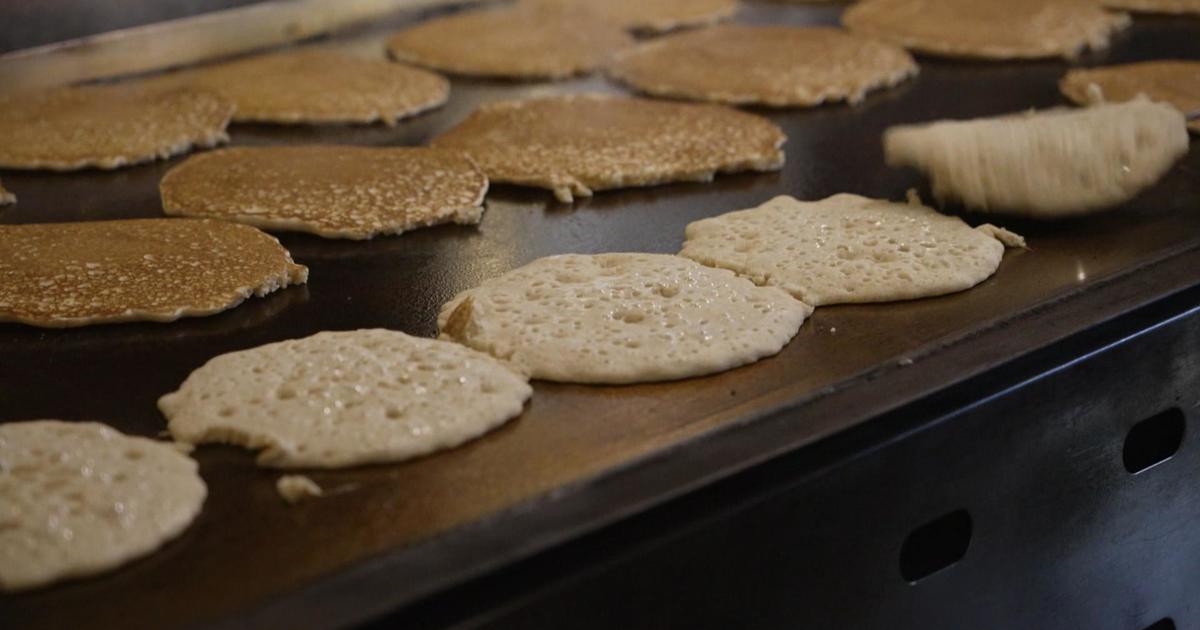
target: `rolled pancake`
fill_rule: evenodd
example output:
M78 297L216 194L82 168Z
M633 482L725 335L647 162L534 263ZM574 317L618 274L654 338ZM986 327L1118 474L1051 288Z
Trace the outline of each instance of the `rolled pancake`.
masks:
M412 229L445 223L474 224L481 220L487 178L463 153L425 148L383 148L325 145L283 147L240 147L211 152L188 160L166 173L160 184L164 212L169 215L215 218L245 223L267 229L296 230L331 238L367 239L382 234L399 234Z
M603 65L612 54L633 44L634 40L618 25L578 11L521 7L467 11L429 20L395 34L388 41L388 51L396 59L460 75L494 77L559 79L593 71Z
M610 76L652 95L704 100L735 104L760 104L780 107L809 106L838 101L859 102L869 90L895 85L916 74L918 66L904 48L851 34L837 28L725 25L661 37L618 54L608 68Z
M460 345L386 330L360 330L322 333L217 356L190 374L178 390L159 399L159 408L169 420L168 429L175 438L186 443L233 443L259 451L258 465L276 468L331 468L408 459L455 446L478 437L520 414L532 391L525 376L489 356Z
M929 175L938 200L956 199L972 209L997 211L1047 218L1082 214L1119 205L1158 181L1188 150L1188 133L1183 115L1171 106L1141 98L1124 103L1098 105L1080 110L1060 109L964 121L947 121L889 128L884 137L885 155L889 165L914 167Z
M759 287L724 270L708 268L681 257L657 254L616 253L593 255L561 255L539 259L457 295L442 308L437 322L441 336L521 366L535 378L566 382L619 384L679 379L728 370L777 353L794 336L812 308L773 288Z
M1020 237L990 225L972 228L958 218L942 215L918 203L897 203L849 194L839 194L819 201L805 202L786 196L777 197L755 208L732 212L688 224L682 255L706 265L728 269L761 285L778 287L812 306L846 303L882 302L930 297L969 289L994 274L1007 245L1020 246L1024 243Z
M199 514L207 492L194 461L171 444L123 434L98 423L39 420L0 424L0 592L37 588L58 581L106 572L150 553L182 533Z
M179 72L160 79L173 84L191 85L218 93L237 104L234 120L241 122L288 123L370 123L380 121L391 126L400 120L440 106L449 98L449 83L444 77L428 71L379 59L367 59L321 49L304 49L295 51L257 56L222 64Z
M178 89L142 83L122 83L111 85L70 87L0 95L0 168L67 171L91 167L110 169L168 157L186 152L194 146L209 147L228 140L225 130L234 110L233 103L214 93L192 89Z
M433 140L433 146L464 151L483 169L491 181L549 188L560 201L571 202L575 195L588 196L598 190L686 181L710 181L717 172L778 170L783 164L782 145L786 139L780 128L765 118L716 105L678 103L594 94L583 94L484 104L456 127Z
M1143 93L1153 101L1169 103L1186 115L1200 113L1200 61L1161 60L1092 68L1071 69L1059 83L1061 91L1074 102L1085 105L1093 103L1093 97L1090 86L1094 84L1099 88L1099 97L1108 102L1121 102L1131 100ZM1200 120L1191 120L1188 124L1193 132L1200 133Z
M737 0L522 0L525 6L551 7L583 9L593 12L630 30L659 33L681 28L707 25L732 17L738 8Z
M1010 0L1002 3L991 0L862 0L847 8L842 17L843 24L854 32L888 41L922 53L952 57L990 59L1026 59L1076 56L1085 50L1106 48L1112 34L1131 23L1127 15L1105 11L1093 0Z
M0 182L0 206L16 203L16 196L7 190L3 186Z
M250 226L207 220L173 219L141 219L77 223L0 225L0 278L0 320L45 327L65 327L140 320L167 322L186 316L210 315L233 307L252 295L260 296L307 280L307 268L296 264L276 239Z

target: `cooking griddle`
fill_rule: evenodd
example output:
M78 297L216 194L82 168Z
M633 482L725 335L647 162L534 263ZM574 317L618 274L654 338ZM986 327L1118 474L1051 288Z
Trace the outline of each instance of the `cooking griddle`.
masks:
M251 453L233 447L205 446L194 452L210 491L203 512L191 529L156 553L112 573L18 595L0 596L0 626L25 628L182 626L329 627L360 623L574 538L775 456L864 425L892 409L1142 305L1200 284L1200 153L1194 148L1157 186L1118 210L1091 218L1040 223L963 213L970 223L995 222L1027 236L1029 250L1008 250L997 274L973 290L945 297L882 305L820 307L779 356L721 374L671 383L607 387L536 383L534 398L521 418L459 449L399 464L310 473L329 496L287 507L273 489L279 473L255 467ZM498 185L491 190L481 226L444 226L360 243L283 233L280 240L311 272L309 284L253 300L220 315L165 324L124 324L57 331L0 324L0 421L46 418L104 421L127 433L154 436L166 427L155 401L207 360L219 354L329 330L381 327L433 336L438 307L457 292L543 255L618 251L678 252L687 223L787 194L812 200L844 191L898 200L913 186L930 198L919 174L884 167L879 137L889 125L1064 105L1055 84L1068 67L1064 62L972 63L920 58L921 76L895 89L871 95L860 105L797 110L753 110L779 123L788 135L786 167L779 173L723 175L711 182L605 192L566 206L545 191ZM109 172L50 173L0 172L20 203L0 211L0 222L16 224L161 216L156 184L177 159ZM455 79L447 106L390 128L233 125L231 145L300 144L419 145L452 126L483 102L552 93L623 90L597 77L551 84ZM1090 54L1076 63L1094 65L1160 58L1200 58L1200 19L1138 17L1107 52ZM746 2L737 20L749 23L837 23L838 9ZM424 16L410 15L340 35L324 45L376 46L387 31Z

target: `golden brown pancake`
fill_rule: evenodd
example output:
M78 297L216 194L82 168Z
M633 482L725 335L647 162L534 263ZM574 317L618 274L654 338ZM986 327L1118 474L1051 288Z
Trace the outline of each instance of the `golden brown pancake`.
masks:
M614 52L632 45L635 41L618 24L599 19L592 15L572 10L506 9L467 11L427 21L395 34L388 42L388 50L394 58L460 75L519 78L564 78L593 71L603 65Z
M379 59L367 59L326 50L309 49L253 57L167 76L162 80L196 86L219 93L237 104L234 121L277 123L370 123L378 121L391 125L397 121L442 105L448 99L449 83L445 78L428 71Z
M1200 61L1162 60L1084 69L1076 69L1069 71L1060 82L1060 88L1067 97L1079 104L1090 104L1089 85L1096 84L1104 100L1112 102L1128 101L1143 93L1152 100L1170 103L1186 115L1200 112ZM1200 134L1200 120L1190 120L1188 128L1192 131Z
M1086 49L1101 49L1107 47L1111 33L1129 25L1128 15L1107 12L1092 0L863 0L847 8L841 20L851 31L885 40L919 52L940 56L989 59L1026 59L1076 56Z
M761 104L773 106L810 106L833 101L859 102L872 89L893 86L917 73L917 65L904 49L881 41L861 37L836 28L818 27L723 25L658 38L618 54L607 71L612 76L648 94L738 104Z
M235 107L232 103L216 94L199 90L166 88L140 83L124 83L111 85L57 88L0 96L0 168L26 169L73 170L90 167L110 169L167 157L186 152L193 146L213 146L228 139L225 130Z
M289 253L274 238L253 227L218 221L181 219L142 219L58 224L0 225L0 297L0 321L10 321L45 327L68 327L135 320L172 321L184 316L209 315L231 308L252 295L260 296L307 280L307 268L293 262Z
M601 17L619 24L628 29L649 32L664 32L680 28L711 24L733 16L737 9L737 0L524 0L524 6L570 8L590 11Z
M478 223L483 212L482 203L488 185L486 176L462 153L424 148L383 148L323 145L283 147L238 147L211 152L189 159L166 174L160 185L165 214L231 220L268 229L297 230L332 238L366 239L381 234L395 234L421 227L450 222L462 224Z
M780 128L765 118L716 105L679 103L595 94L584 94L492 103L480 107L462 123L433 141L433 146L461 150L469 154L493 182L503 182L551 189L559 200L570 203L574 195L591 196L591 191L683 181L710 181L716 172L777 170L782 166L784 135Z

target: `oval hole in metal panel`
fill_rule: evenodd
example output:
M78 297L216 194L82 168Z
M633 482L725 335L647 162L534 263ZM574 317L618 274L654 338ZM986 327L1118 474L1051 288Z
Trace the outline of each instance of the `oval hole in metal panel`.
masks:
M961 509L947 514L914 529L905 539L900 550L900 573L907 582L914 583L950 566L962 559L968 549L972 535L972 521L966 510Z
M1143 629L1144 630L1176 630L1176 626L1171 618L1167 617L1159 620Z
M1123 463L1127 471L1135 474L1146 470L1172 457L1178 450L1181 444L1185 428L1185 416L1179 408L1171 408L1139 422L1132 427L1126 436L1123 449Z

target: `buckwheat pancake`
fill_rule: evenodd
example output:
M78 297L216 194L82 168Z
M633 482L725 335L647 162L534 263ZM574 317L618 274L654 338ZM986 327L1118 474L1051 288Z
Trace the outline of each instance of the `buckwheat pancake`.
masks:
M305 231L329 238L368 239L381 234L398 234L412 229L445 223L476 224L481 218L488 179L463 153L425 148L382 148L328 145L239 148L214 151L189 159L167 173L159 184L165 214L230 220L270 229Z
M585 9L631 30L650 32L664 32L680 28L711 24L733 16L737 9L737 0L524 0L524 6L555 7Z
M1190 13L1200 13L1200 0L1101 0L1102 5L1109 8L1141 13L1185 14Z
M0 168L66 171L87 168L111 169L185 153L194 146L209 147L228 140L225 130L234 109L234 104L214 93L191 89L173 89L136 83L69 87L0 95Z
M1188 133L1183 114L1170 105L1139 98L1125 103L1097 105L1083 109L1059 109L973 120L940 122L889 128L883 138L888 165L914 167L929 175L936 198L956 200L971 208L1050 218L1087 213L1121 204L1158 181L1188 150Z
M520 414L532 391L525 376L489 356L457 344L377 329L322 333L217 356L188 376L178 391L163 396L158 402L174 438L186 443L232 443L259 451L257 460L260 466L279 468L330 468L398 461L457 446L486 433Z
M445 78L429 71L379 59L368 59L326 50L309 49L259 56L170 75L162 80L194 86L217 92L236 103L235 121L273 123L370 123L380 121L391 126L400 120L440 106L449 98L449 83Z
M1085 50L1106 48L1112 33L1129 25L1128 15L1106 11L1093 0L1011 0L1004 2L989 0L862 0L848 7L842 18L843 24L856 33L882 39L922 53L941 56L989 59L1026 59L1076 56Z
M193 460L171 444L122 434L100 423L38 420L0 424L0 591L18 591L108 571L148 554L182 533L200 513L207 491Z
M457 295L442 308L438 321L441 338L455 341L521 366L535 378L565 382L618 384L679 379L724 371L776 354L794 336L812 308L777 289L759 287L727 271L705 267L683 258L662 254L614 253L594 255L561 255L538 259Z
M618 54L608 68L609 75L648 94L736 104L757 104L781 107L817 105L837 101L860 102L869 90L893 86L918 73L916 63L902 47L826 27L724 25L660 37Z
M7 190L3 186L0 182L0 206L10 204L16 203L16 196Z
M1153 101L1169 103L1185 114L1200 112L1200 61L1162 60L1092 68L1071 69L1060 82L1060 88L1064 95L1079 104L1092 104L1090 86L1095 85L1100 89L1099 96L1110 102L1128 101L1143 93ZM1192 120L1188 124L1192 131L1200 133L1200 120Z
M551 189L560 201L571 202L575 196L589 196L598 190L687 181L711 181L716 172L761 171L779 170L784 162L782 146L786 138L780 128L765 118L716 105L679 103L595 94L582 94L490 103L480 107L461 124L433 140L432 146L465 151L493 181Z
M602 66L613 53L633 44L635 40L618 25L578 11L528 8L502 8L461 12L429 20L397 33L388 40L388 49L393 58L459 75L535 79L559 79L590 72Z
M210 220L172 219L141 219L58 224L0 225L0 299L0 320L45 327L66 327L139 320L166 322L182 317L209 315L231 308L252 295L260 296L307 280L307 268L296 264L276 239L250 226Z
M781 195L755 208L733 212L688 224L681 255L711 266L732 270L760 285L778 287L812 306L846 303L883 302L935 296L969 289L995 273L1007 245L1024 246L1021 237L990 225L973 229L957 217L945 216L916 202L897 203L849 194L839 194L819 201L807 202Z

